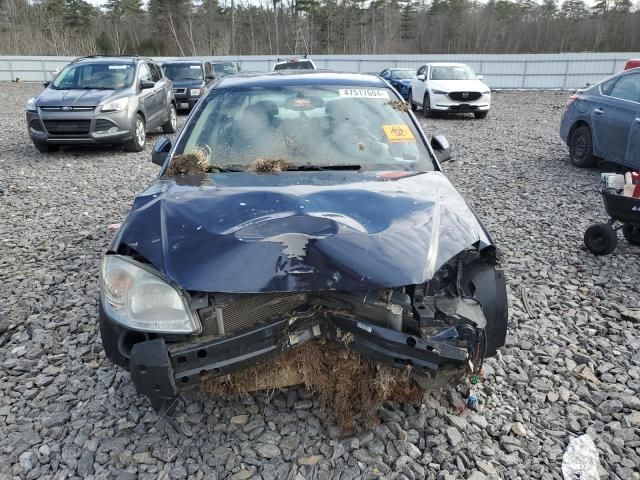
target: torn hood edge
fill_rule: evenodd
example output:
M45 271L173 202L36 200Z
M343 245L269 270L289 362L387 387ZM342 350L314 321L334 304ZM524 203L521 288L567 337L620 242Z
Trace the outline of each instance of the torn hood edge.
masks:
M383 180L374 172L288 172L284 174L229 173L208 175L206 182L160 178L135 199L133 207L112 243L111 252L133 250L156 268L171 282L188 291L243 293L313 291L360 291L424 283L432 278L439 268L463 250L474 248L481 250L494 245L492 239L474 212L440 171ZM302 183L311 176L312 182Z

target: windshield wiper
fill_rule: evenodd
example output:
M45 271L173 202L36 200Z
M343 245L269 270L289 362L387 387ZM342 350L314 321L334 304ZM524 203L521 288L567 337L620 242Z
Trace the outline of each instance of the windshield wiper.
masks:
M85 87L79 87L79 89L86 90L115 90L115 88L107 87L99 87L91 86L87 86Z
M287 171L325 171L329 170L344 171L357 171L361 169L361 165L329 165L307 164L301 165L292 165L287 168Z
M247 170L236 168L231 168L225 167L218 165L212 165L210 168L210 173L216 173L237 172L244 172Z

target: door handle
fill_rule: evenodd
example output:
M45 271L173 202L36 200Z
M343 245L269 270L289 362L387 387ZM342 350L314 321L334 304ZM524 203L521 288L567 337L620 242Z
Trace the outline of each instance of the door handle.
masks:
M604 112L605 111L601 108L595 108L594 111L594 113L599 114L603 114Z

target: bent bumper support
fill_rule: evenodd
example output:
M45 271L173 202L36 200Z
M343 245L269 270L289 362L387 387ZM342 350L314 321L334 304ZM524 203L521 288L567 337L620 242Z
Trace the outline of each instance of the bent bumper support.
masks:
M170 409L180 392L193 388L201 381L235 372L324 334L334 339L344 338L344 331L351 334L347 346L379 362L398 368L412 367L415 374L427 374L437 371L440 364L447 363L465 364L468 356L466 348L459 348L443 342L431 341L349 317L331 314L325 319L308 319L304 324L296 323L290 326L288 318L262 325L232 337L211 337L173 346L168 345L162 337L134 344L129 365L132 380L138 392L148 397L156 411L165 411Z

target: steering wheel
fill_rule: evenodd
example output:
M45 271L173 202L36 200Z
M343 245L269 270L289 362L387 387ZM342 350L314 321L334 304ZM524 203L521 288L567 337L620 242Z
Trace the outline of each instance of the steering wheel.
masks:
M367 156L385 154L389 157L388 147L386 143L382 142L374 135L364 127L351 124L344 124L344 128L340 128L340 124L337 127L338 132L333 134L333 142L340 151L345 154L357 158Z

